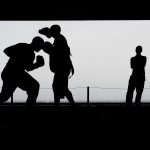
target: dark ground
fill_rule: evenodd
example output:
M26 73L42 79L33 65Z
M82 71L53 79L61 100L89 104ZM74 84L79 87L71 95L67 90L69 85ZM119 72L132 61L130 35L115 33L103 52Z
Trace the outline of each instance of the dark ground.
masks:
M54 149L72 149L108 149L106 148L113 149L133 149L141 147L141 148L149 146L150 124L149 122L150 118L150 104L143 104L138 107L134 105L130 107L124 104L114 103L113 104L109 103L98 103L89 105L85 104L80 104L79 106L73 107L69 105L64 104L57 108L51 104L47 105L43 104L38 104L33 107L28 107L22 104L20 105L0 105L0 135L6 143L4 147L9 146L12 148L12 145L18 146L21 150L24 146L24 148L31 149L32 144L33 149L37 149L35 147L43 149ZM1 144L3 143L1 140Z
M99 129L99 130L106 129L115 129L132 127L132 128L140 126L140 128L145 128L149 126L150 114L150 104L148 103L141 104L141 106L137 106L133 104L132 106L127 106L122 103L97 103L87 104L81 103L76 106L71 106L68 104L62 104L58 107L56 107L52 104L37 104L34 106L30 107L23 104L15 104L11 105L7 104L0 105L0 129L23 129L42 130L46 130L48 129L54 131L63 129L64 130L71 130L74 128L79 130L82 129L87 130L87 131L92 129L93 131Z

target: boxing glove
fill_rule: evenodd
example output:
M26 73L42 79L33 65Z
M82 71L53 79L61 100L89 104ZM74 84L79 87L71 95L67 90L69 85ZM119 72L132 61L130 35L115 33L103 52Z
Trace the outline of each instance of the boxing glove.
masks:
M45 62L44 63L44 58L42 56L38 55L36 58L36 63L38 66L39 67L44 66Z

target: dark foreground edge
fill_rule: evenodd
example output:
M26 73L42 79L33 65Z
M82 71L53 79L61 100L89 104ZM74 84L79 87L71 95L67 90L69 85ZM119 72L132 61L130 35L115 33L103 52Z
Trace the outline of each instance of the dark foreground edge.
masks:
M96 131L113 130L127 128L134 128L139 126L141 128L150 127L150 122L149 124L150 116L150 103L143 103L139 106L134 105L128 106L123 103L89 103L91 104L83 103L78 103L77 106L71 106L70 104L62 103L59 107L55 107L54 104L38 103L35 105L29 107L22 103L17 103L11 104L7 103L7 104L0 105L0 129L9 129L13 130L16 129L20 129L25 130L23 129L42 130L50 130L51 132L62 131L67 131L71 132L75 131L75 129L83 131L95 130Z

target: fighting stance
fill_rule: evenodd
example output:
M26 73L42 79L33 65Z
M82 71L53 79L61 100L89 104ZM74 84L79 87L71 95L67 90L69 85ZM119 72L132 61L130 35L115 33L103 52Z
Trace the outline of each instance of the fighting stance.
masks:
M49 54L50 58L50 68L53 73L54 73L53 88L54 94L55 104L58 105L60 101L60 99L66 97L72 105L73 103L74 105L74 100L71 92L68 88L68 81L70 73L74 74L74 69L70 56L70 49L64 36L60 33L61 31L61 29L59 25L53 25L49 28L47 28L47 27L40 30L39 29L39 33L44 35L48 37L49 38L53 37L54 39L54 41L53 46L51 43L47 42L45 42L45 45L43 49L45 52Z
M36 59L36 63L34 63L35 55L34 51L38 52L38 51L42 49L44 42L42 38L38 37L34 37L31 43L32 44L23 43L19 43L15 45L9 47L4 50L4 52L9 58L9 59L3 71L2 72L1 77L3 81L2 92L1 90L0 97L0 103L2 103L8 100L12 95L17 87L18 87L27 92L28 97L27 100L27 104L34 104L36 101L39 91L39 83L32 77L27 73L27 71L31 71L40 67L44 65L44 60L42 56L37 56Z

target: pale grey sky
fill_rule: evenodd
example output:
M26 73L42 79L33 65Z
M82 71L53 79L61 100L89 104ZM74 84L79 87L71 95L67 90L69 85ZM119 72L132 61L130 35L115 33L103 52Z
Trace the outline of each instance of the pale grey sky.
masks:
M54 24L59 24L62 29L62 33L66 38L71 49L72 55L73 55L72 59L75 69L75 74L69 81L69 88L80 87L85 87L89 86L92 87L115 88L127 88L128 84L129 77L131 73L130 64L130 58L135 55L135 48L139 45L143 46L143 55L147 56L146 77L145 88L150 87L150 64L149 60L150 52L150 21L0 21L0 61L1 59L0 68L1 73L8 59L8 57L2 51L7 47L13 45L17 43L25 42L30 43L33 37L38 35L44 38L45 41L49 40L38 33L38 29L45 27L49 27ZM105 90L94 88L90 90L90 99L98 101L125 101L126 90ZM49 69L48 62L49 57L45 53L41 51L39 54L43 55L46 63L44 67L41 68L34 71L30 72L39 82L42 88L51 88L53 79L53 73ZM76 101L82 100L86 101L86 89L71 89L72 92ZM38 100L48 101L53 100L53 93L51 90L47 90L41 89L39 95ZM25 101L26 97L25 92L17 89L14 95L15 99ZM150 101L150 90L144 90L142 101ZM2 81L0 78L0 84L2 87Z

